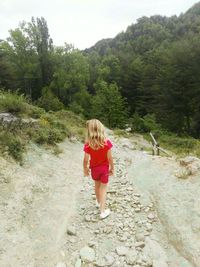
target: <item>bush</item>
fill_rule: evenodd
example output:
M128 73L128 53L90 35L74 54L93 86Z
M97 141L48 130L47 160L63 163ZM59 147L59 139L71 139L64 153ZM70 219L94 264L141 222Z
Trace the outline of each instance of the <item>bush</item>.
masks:
M27 124L28 127L23 127L19 126L19 129L14 128L9 128L9 132L6 132L0 124L0 150L5 153L11 155L15 160L21 161L23 152L26 144L28 144L29 140L32 140L39 144L46 144L54 146L58 143L62 141L67 137L75 136L82 140L84 136L85 122L81 117L68 110L60 110L55 112L51 111L47 112L42 108L29 104L26 98L15 93L6 92L0 91L0 111L9 112L14 112L19 114L16 114L25 117L31 117L39 119L38 121L32 124Z
M132 131L143 133L152 132L157 136L165 132L166 132L161 126L160 124L156 122L156 119L154 114L148 114L142 118L143 117L140 117L138 113L134 113L134 114L130 120L130 124L131 124Z
M76 114L83 114L84 113L84 109L77 103L76 102L72 102L69 106L69 109Z
M29 111L28 115L33 118L36 119L40 118L44 113L45 115L45 111L44 109L37 106L31 106L30 104Z
M66 133L64 131L62 132L57 129L51 128L39 128L38 130L33 133L33 139L36 143L41 144L45 144L54 145L59 142L63 141L66 136Z
M8 92L4 91L0 91L0 111L3 112L7 112L17 114L27 113L29 108L28 105L27 100L23 95L19 95L18 92L12 93L9 90Z
M46 88L43 88L42 95L37 102L37 105L43 108L47 111L57 111L65 108L64 107L63 103L58 99L59 98L55 95L54 95L48 87L44 87Z
M22 160L24 149L24 145L20 137L14 135L14 134L7 132L4 131L0 133L0 144L3 151L4 152L6 152L7 151L10 156L11 156L15 159L19 161L23 161Z
M142 133L147 132L147 129L145 127L143 118L140 117L138 113L134 113L131 119L130 120L130 125L133 132L138 132Z

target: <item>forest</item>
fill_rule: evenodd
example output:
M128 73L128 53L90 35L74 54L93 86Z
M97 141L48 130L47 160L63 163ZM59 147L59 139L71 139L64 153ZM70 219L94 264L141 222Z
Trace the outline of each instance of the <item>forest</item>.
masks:
M32 18L30 22L21 22L18 28L10 30L6 40L0 40L0 90L24 95L29 102L48 111L58 111L64 109L69 110L86 118L96 117L112 128L124 128L127 124L132 126L135 131L142 132L147 132L153 128L159 129L165 132L171 132L181 136L190 136L200 138L200 3L197 3L185 13L178 16L166 17L157 15L150 17L141 17L124 32L119 33L115 38L101 40L92 47L81 51L66 43L62 46L55 46L49 32L47 21L43 18ZM15 112L15 106L5 111Z

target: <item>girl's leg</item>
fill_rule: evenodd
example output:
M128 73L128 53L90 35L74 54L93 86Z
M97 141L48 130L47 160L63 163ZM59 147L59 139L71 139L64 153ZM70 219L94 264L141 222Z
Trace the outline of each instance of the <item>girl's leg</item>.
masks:
M100 186L100 210L102 213L105 209L106 196L107 192L107 184L103 183L101 183Z
M100 189L101 183L102 182L95 180L95 193L97 202L100 203Z

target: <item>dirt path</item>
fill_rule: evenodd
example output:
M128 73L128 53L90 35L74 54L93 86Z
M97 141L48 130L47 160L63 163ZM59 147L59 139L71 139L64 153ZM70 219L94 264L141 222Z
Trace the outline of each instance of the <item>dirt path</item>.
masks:
M2 183L0 204L1 210L1 224L0 228L1 232L0 247L0 266L39 266L55 266L62 256L60 253L60 245L64 242L63 238L69 218L76 212L78 197L81 187L80 179L82 172L80 165L82 155L78 152L80 148L80 144L75 144L66 142L61 145L64 153L57 157L43 150L33 146L33 149L28 153L26 161L23 167L15 166L2 161L1 176L10 177L10 183Z
M111 215L105 220L99 220L99 212L95 206L95 198L93 194L93 185L92 181L82 177L82 144L66 141L60 145L63 152L58 158L45 150L33 145L27 156L24 166L20 167L15 164L0 160L1 167L0 178L1 185L0 204L0 267L78 267L107 266L120 267L133 266L138 267L142 266L151 267L190 267L194 266L186 260L183 253L178 253L169 239L163 226L160 215L161 211L156 208L161 204L155 202L154 194L150 192L156 185L149 179L157 168L157 173L161 169L157 167L168 165L172 172L175 165L171 165L170 161L157 158L154 165L152 157L140 151L134 150L140 141L121 138L116 139L112 136L114 144L114 156L116 168L115 177L111 178L108 194L108 205L112 211ZM164 171L167 177L170 169ZM146 174L143 180L142 172ZM158 178L157 182L158 186L160 182ZM152 185L149 190L148 184Z

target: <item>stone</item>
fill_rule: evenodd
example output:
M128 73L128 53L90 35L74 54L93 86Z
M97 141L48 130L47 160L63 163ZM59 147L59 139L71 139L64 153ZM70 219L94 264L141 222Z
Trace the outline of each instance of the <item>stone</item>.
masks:
M57 263L56 267L66 267L66 264L62 262L58 262L60 263Z
M83 247L80 251L80 256L82 260L82 261L86 262L90 262L89 263L94 261L95 259L95 252L92 248L85 246L87 247Z
M149 232L153 231L151 230L153 229L151 224L150 223L146 223L145 227L146 225L146 230Z
M191 156L188 156L184 158L179 160L180 164L180 165L185 166L186 166L196 161L199 161L200 162L199 158Z
M165 261L159 260L153 260L153 267L168 267L168 265Z
M142 261L144 262L149 266L153 265L152 264L152 260L150 256L143 254L141 256Z
M0 184L3 183L10 183L11 181L11 177L8 175L0 174Z
M125 242L127 240L127 236L125 235L124 235L118 239L122 242Z
M148 208L147 206L144 210L145 212L149 212L150 210L149 206Z
M95 247L96 246L96 242L94 241L90 241L89 243L88 241L88 246L91 247Z
M67 233L68 235L72 235L76 236L76 228L73 226L69 226L67 229Z
M104 267L106 264L104 260L98 260L95 262L95 266L100 267Z
M167 256L165 251L161 246L156 240L153 240L148 237L147 237L145 242L146 244L143 250L143 255L147 256L145 257L149 257L153 260L161 261L166 262L167 262Z
M141 209L139 208L135 208L135 212L137 213L141 211Z
M145 246L145 243L142 241L138 242L137 242L134 244L137 249L139 247L142 248Z
M75 267L81 267L82 264L81 259L78 259L75 264Z
M115 258L111 255L109 255L109 254L105 256L105 260L106 260L105 264L106 266L110 266L115 262Z
M89 215L85 215L85 218L84 218L86 222L90 222L91 220L90 216Z
M68 240L70 241L68 242L75 243L77 242L77 239L73 236L69 236Z
M136 263L137 259L137 252L136 251L132 249L133 250L129 250L126 256L125 260L127 264L134 265Z
M149 213L147 217L149 218L147 219L154 220L155 218L155 217L154 213Z
M144 242L145 241L145 237L143 233L136 233L135 237L136 241L140 242L140 241Z
M128 252L128 248L124 246L120 246L116 248L116 251L119 256L125 256Z

